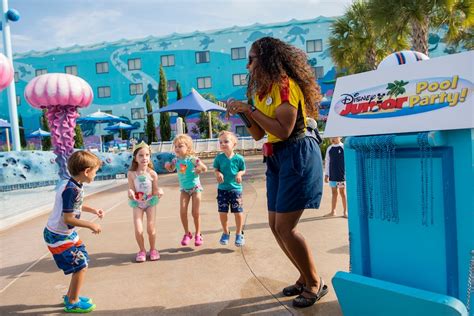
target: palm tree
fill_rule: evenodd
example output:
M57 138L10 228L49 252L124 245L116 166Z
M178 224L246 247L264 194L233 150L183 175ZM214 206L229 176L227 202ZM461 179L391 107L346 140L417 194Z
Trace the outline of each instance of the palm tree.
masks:
M466 50L470 50L474 49L474 1L470 0L455 0L453 1L446 1L445 6L438 8L433 20L434 24L438 26L447 26L447 32L444 41L448 44L453 45L455 49L462 45Z
M411 36L412 46L413 49L428 55L428 42L429 20L429 16L434 13L436 5L439 1L435 0L418 0L416 1L410 0L388 1L382 0L369 0L369 7L370 13L377 26L385 26L389 23L395 36L404 37ZM406 29L408 25L410 28Z
M386 27L375 27L371 17L367 1L355 1L348 9L344 15L336 20L332 26L331 34L329 38L329 44L332 58L341 72L343 69L349 74L372 70L376 69L378 62L389 53L394 50L399 50L407 47L407 42L388 35L390 30Z

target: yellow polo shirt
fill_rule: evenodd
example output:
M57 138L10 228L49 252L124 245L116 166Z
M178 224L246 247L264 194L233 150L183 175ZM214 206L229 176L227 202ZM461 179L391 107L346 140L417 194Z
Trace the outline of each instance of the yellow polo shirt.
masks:
M270 93L264 96L254 96L254 104L256 108L270 118L276 118L276 109L283 103L287 101L298 110L298 104L301 103L303 117L305 126L306 126L306 116L304 96L298 84L292 78L286 78L279 84L273 84ZM283 141L275 136L267 132L268 138L268 142L273 143Z

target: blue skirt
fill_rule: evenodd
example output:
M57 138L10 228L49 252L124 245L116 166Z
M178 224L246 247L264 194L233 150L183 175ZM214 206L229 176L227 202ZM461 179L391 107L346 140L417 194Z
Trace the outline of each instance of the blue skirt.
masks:
M309 208L319 208L320 202L322 197L323 183L323 171L321 154L320 149L316 141L313 137L305 137L294 141L281 143L274 147L272 156L268 157L266 161L267 165L266 177L267 183L267 198L268 210L273 212L282 213L297 211Z

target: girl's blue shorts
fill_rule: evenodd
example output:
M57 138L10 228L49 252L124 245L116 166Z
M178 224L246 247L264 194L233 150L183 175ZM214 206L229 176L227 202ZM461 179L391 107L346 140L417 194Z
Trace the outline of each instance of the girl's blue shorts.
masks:
M316 141L313 137L306 137L291 141L287 141L278 145L273 147L273 155L266 158L267 168L266 175L267 185L267 198L268 210L273 212L282 213L292 212L309 208L319 208L322 195L323 185L323 174L322 161L320 149Z

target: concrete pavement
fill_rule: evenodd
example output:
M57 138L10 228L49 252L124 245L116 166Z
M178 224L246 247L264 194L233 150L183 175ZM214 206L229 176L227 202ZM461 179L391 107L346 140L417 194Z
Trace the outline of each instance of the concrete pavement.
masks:
M246 245L240 249L233 245L235 234L231 234L231 244L222 247L218 242L221 231L215 198L216 194L216 184L213 173L209 171L201 177L204 188L201 210L201 216L204 245L200 247L181 247L180 242L183 233L179 217L179 190L176 174L160 175L159 180L166 193L157 208L157 244L162 258L157 262L134 263L137 247L134 238L131 208L127 204L126 184L119 185L86 198L86 204L104 208L108 212L101 222L103 233L95 235L82 228L79 233L89 252L91 260L82 294L91 297L97 305L95 315L238 315L247 314L270 315L342 315L330 280L336 271L347 271L349 265L347 223L342 217L323 218L330 206L330 191L326 185L321 210L306 210L298 227L311 247L320 273L330 288L329 293L313 307L305 309L294 309L291 305L292 298L282 296L281 289L295 281L298 276L297 271L279 248L267 224L266 199L264 174L265 168L259 156L246 157L248 173L244 178L244 200ZM67 290L70 278L57 269L42 239L42 231L48 215L43 215L1 232L0 314L43 315L62 314L61 297ZM234 222L230 215L231 230ZM212 166L210 159L206 165Z

